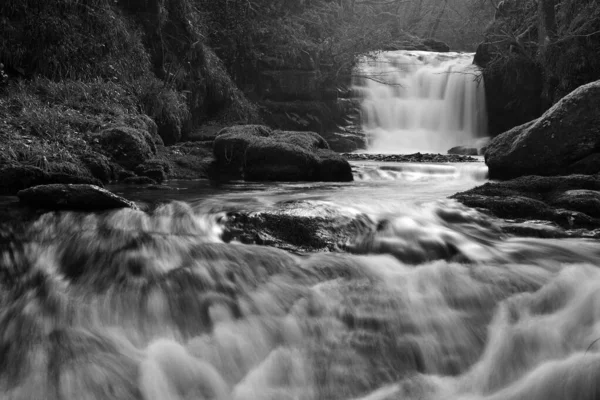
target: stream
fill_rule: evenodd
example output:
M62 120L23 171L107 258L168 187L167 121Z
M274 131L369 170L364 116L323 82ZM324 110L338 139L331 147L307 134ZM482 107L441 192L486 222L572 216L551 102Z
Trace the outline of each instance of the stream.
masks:
M204 181L171 182L169 191L147 191L119 185L110 189L145 206L147 212L124 209L102 213L58 212L45 214L19 232L0 232L0 399L135 399L154 400L205 399L233 400L292 399L421 399L595 399L599 397L600 359L600 245L595 240L512 237L503 233L495 220L446 198L450 195L485 182L486 168L482 162L459 164L418 164L353 162L355 183L233 183L214 188ZM291 252L272 247L222 239L231 213L284 209L288 216L369 221L373 229L360 232L346 244L327 251Z

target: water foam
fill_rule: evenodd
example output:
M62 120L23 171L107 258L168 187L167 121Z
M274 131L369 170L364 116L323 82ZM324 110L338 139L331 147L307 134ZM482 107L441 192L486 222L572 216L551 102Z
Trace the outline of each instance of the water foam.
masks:
M24 231L0 235L0 397L10 399L248 399L523 399L596 398L600 345L595 341L600 335L600 271L600 245L594 241L507 238L487 217L452 202L440 202L374 217L378 228L354 239L353 253L322 253L299 256L269 247L224 243L215 232L220 232L220 211L207 214L187 204L169 203L149 215L125 210L104 214L56 213L46 215Z

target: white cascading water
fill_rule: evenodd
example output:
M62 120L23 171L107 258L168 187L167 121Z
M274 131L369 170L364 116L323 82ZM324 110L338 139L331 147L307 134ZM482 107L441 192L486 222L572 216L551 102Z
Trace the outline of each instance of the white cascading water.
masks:
M366 57L360 63L353 83L355 92L362 98L361 109L363 127L368 139L368 152L380 153L445 152L455 146L477 147L477 140L487 136L487 120L484 84L477 67L472 64L473 53L438 53L418 51L389 51Z
M256 184L208 193L177 191L189 200L167 202L145 212L127 208L105 213L51 212L19 228L7 229L0 223L0 400L481 400L594 400L600 397L600 241L588 239L548 239L511 237L503 232L498 221L443 197L481 182L483 163L464 164L379 166L367 163L354 166L357 179L354 184ZM258 227L263 238L316 239L328 236L339 242L333 250L297 254L269 246L242 243L225 234L235 221ZM301 238L316 225L314 236Z

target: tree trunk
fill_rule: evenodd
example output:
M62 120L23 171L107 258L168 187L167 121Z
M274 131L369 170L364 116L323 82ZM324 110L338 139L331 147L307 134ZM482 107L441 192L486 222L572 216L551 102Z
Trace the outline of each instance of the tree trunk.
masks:
M555 11L555 0L538 0L539 34L539 45L543 48L557 37L557 25Z
M429 37L433 38L436 35L439 25L447 6L448 0L445 0L441 9L437 16L435 21L430 32Z

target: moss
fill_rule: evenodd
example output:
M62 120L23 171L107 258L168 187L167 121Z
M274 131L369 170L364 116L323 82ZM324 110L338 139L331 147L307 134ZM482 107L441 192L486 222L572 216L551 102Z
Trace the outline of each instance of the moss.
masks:
M317 156L309 150L294 143L279 141L269 138L260 138L251 143L246 149L244 163L244 176L245 180L275 181L313 181L318 169L319 161Z

